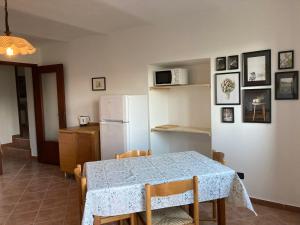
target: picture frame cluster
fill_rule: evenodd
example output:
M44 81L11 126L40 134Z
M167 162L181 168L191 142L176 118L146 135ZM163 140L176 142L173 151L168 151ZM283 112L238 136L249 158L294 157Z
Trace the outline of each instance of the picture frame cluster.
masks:
M233 71L225 71L228 70L239 70L239 55L234 55L226 57L216 57L216 70L219 73L215 73L215 105L240 105L242 100L242 114L243 122L248 123L271 123L272 107L271 109L272 95L272 70L271 61L272 53L271 49L264 50L242 53L242 73ZM298 71L293 71L295 59L294 58L295 54L293 50L292 50L278 52L278 68L281 72L275 72L275 100L297 100L299 97L298 91L299 73ZM224 123L234 123L234 107L221 107L221 121ZM242 75L242 89L241 86L241 73ZM224 71L221 73L218 71ZM265 86L262 88L259 86Z
M225 71L226 69L229 70L235 70L239 69L239 55L230 55L232 56L224 57L217 57L216 60L216 71Z

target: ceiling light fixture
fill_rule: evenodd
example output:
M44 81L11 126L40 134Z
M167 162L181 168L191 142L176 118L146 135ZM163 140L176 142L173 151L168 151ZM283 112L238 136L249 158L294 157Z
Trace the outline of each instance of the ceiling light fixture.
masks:
M3 0L5 1L5 25L6 29L5 31L5 35L0 36L0 54L6 55L8 56L12 56L20 54L23 55L32 54L36 52L36 50L26 39L19 37L9 35L11 34L9 27L8 20L7 0Z

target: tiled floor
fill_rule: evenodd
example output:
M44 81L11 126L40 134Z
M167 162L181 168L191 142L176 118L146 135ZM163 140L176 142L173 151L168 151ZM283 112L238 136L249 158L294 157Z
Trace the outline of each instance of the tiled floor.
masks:
M43 225L75 225L79 224L79 211L77 189L75 181L68 179L66 180L58 167L49 165L40 164L35 161L25 161L20 159L4 158L4 175L0 176L0 225L30 225L34 224Z
M65 179L58 167L49 165L40 164L35 161L23 161L19 159L8 158L4 160L4 175L0 176L0 225L80 225L77 189L76 183L71 179ZM291 212L255 205L255 208L259 216L255 217L252 213L245 209L227 207L227 225L300 225L300 213ZM200 212L202 217L209 215L210 210L210 206L201 204ZM201 225L214 225L217 223L209 222L202 222Z

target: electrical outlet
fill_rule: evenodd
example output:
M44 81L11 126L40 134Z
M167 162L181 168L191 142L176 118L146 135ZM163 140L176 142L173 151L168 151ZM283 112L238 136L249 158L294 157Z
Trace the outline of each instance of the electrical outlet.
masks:
M240 172L237 172L237 176L238 175L240 179L244 180L244 173Z

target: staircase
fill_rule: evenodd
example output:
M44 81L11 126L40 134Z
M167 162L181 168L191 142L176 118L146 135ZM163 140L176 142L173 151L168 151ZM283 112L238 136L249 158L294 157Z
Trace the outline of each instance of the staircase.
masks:
M30 158L31 160L31 151L29 138L25 138L21 137L18 135L13 135L12 138L12 143L2 145L3 155L4 158L9 157L29 160Z

